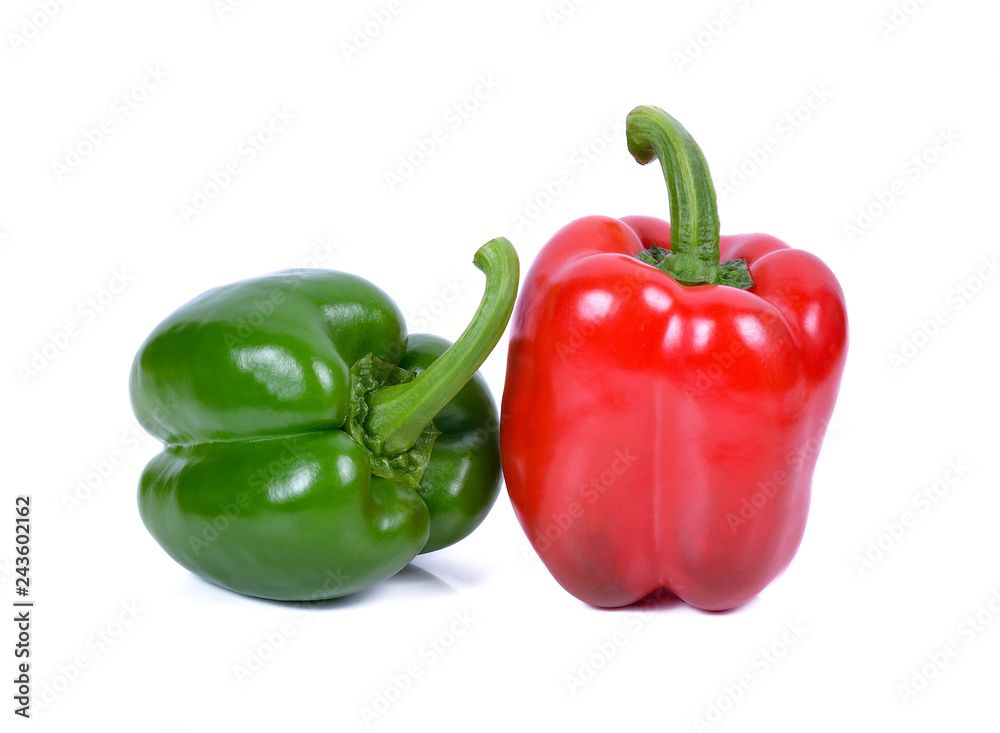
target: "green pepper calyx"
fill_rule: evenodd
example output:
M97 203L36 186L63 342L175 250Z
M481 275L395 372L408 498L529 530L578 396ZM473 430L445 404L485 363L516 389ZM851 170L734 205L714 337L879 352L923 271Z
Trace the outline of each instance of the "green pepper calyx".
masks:
M519 266L516 252L508 240L502 237L491 240L477 251L473 263L487 276L484 295L470 324L454 344L429 366L417 375L369 355L358 361L352 369L353 396L346 429L371 455L374 474L418 487L437 435L432 420L445 405L450 402L473 376L499 341L512 312L518 288Z
M351 367L352 399L345 428L349 435L364 447L370 456L373 474L391 480L406 483L414 488L418 486L429 461L434 442L439 434L432 421L424 427L414 444L407 449L395 454L383 454L377 441L365 431L365 422L370 412L369 396L385 387L410 383L417 374L368 354Z

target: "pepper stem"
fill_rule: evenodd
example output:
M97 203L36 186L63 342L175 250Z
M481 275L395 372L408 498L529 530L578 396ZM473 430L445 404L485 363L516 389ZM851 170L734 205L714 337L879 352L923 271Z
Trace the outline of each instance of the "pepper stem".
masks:
M638 258L660 269L681 283L686 285L717 284L747 289L754 285L745 260L730 260L720 264L719 232L720 228L715 191L707 162L700 148L688 132L676 119L657 107L643 105L631 110L626 121L626 134L629 150L637 162L644 165L659 158L668 190L671 226L670 250L640 251Z
M379 389L368 397L369 411L364 425L370 447L378 454L385 455L401 453L414 445L424 429L441 409L456 395L473 376L496 345L505 329L513 309L518 287L519 265L516 251L507 239L500 237L485 244L476 252L473 262L486 276L485 292L471 323L452 346L412 381Z

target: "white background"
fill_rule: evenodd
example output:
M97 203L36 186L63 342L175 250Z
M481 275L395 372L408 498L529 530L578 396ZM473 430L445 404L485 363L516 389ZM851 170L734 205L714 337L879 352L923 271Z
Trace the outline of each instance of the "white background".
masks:
M993 2L726 0L704 3L618 1L473 3L448 0L357 2L70 2L9 0L0 12L0 274L4 475L0 548L0 603L14 603L14 495L32 495L32 674L34 729L54 732L99 723L108 730L151 731L410 729L416 720L441 729L724 730L984 730L996 725L1000 608L997 466L997 183L1000 8ZM129 362L145 336L170 311L211 286L288 267L317 265L361 274L393 295L411 324L455 339L476 308L482 284L471 255L486 240L505 234L518 248L524 272L543 243L563 224L587 214L669 216L658 166L638 167L626 150L622 120L637 103L661 105L688 126L712 164L724 232L766 231L820 256L841 279L850 312L851 347L840 399L815 475L813 504L803 546L788 571L755 599L732 613L708 614L680 604L606 612L585 606L558 587L531 551L503 493L483 527L461 544L426 557L371 591L309 609L248 599L208 585L173 563L145 532L135 508L136 478L159 444L137 429L126 394ZM3 729L13 731L14 623L6 621L0 655ZM278 112L292 118L251 161L242 150ZM499 401L505 373L506 338L482 368ZM209 184L232 160L240 169L220 191ZM212 196L195 215L184 212L205 189Z

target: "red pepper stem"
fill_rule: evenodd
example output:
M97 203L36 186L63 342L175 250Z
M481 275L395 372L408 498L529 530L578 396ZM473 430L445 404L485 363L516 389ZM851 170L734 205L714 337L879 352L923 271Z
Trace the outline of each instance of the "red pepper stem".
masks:
M639 258L657 267L684 285L719 284L747 289L753 285L745 260L733 260L720 264L719 232L720 228L715 191L707 162L700 148L685 128L674 118L659 108L645 105L631 110L626 121L626 134L629 150L637 162L644 165L659 158L668 190L671 226L670 252L640 253Z
M473 262L486 276L485 292L477 311L468 327L452 346L412 381L379 389L367 398L370 410L365 423L365 431L378 453L385 455L400 453L409 449L438 412L456 395L473 376L496 345L505 329L513 309L518 287L519 265L516 252L508 240L502 237L490 241L476 252Z

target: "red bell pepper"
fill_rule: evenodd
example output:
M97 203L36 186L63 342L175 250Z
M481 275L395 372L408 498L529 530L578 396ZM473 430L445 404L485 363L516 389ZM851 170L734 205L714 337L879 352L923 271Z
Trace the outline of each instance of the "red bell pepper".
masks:
M661 109L638 106L626 119L629 151L642 165L659 157L669 191L671 224L649 217L586 217L566 225L543 247L529 271L513 315L501 426L502 467L514 511L534 548L557 581L577 598L599 607L622 607L664 588L695 607L711 610L731 609L755 596L788 566L803 537L819 444L835 403L847 352L847 319L843 293L832 272L816 257L762 233L720 237L715 192L704 155L684 128Z

